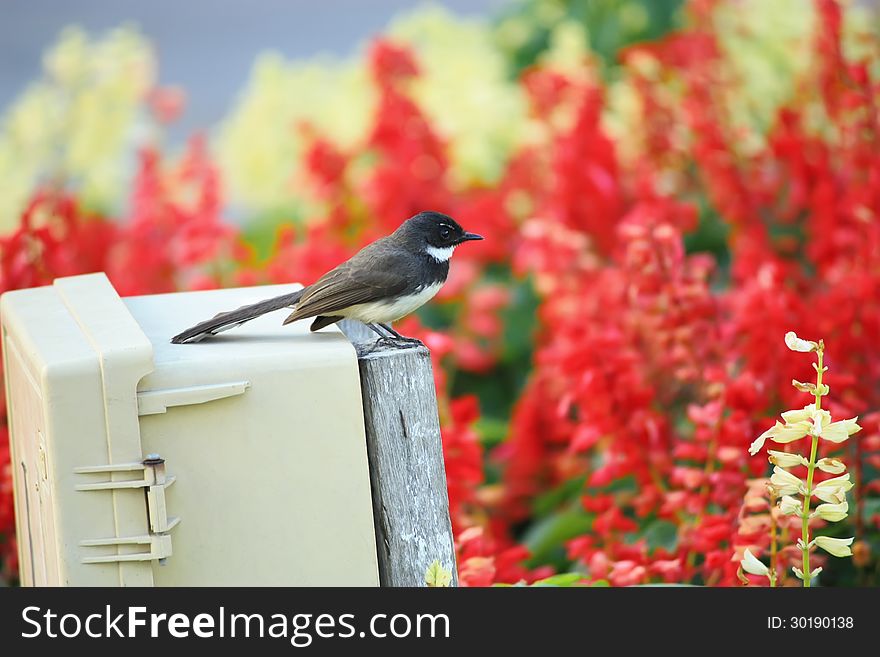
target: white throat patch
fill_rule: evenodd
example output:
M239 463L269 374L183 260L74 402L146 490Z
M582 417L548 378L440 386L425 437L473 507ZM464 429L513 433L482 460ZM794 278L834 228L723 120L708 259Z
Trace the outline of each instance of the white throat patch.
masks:
M440 248L429 245L426 249L427 254L434 258L438 262L445 262L449 260L454 252L455 246L452 246Z

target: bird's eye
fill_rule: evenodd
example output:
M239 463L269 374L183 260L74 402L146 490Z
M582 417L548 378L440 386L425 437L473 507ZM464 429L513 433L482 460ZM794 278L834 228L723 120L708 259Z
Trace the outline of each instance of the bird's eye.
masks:
M443 239L447 239L450 237L451 231L449 227L445 225L441 225L439 233L442 240Z

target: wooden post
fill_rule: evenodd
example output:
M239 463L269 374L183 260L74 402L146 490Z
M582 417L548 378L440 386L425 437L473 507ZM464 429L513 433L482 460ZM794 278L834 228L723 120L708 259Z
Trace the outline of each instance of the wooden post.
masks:
M425 572L435 559L453 574L452 587L458 584L435 388L429 351L425 347L411 348L375 347L376 335L357 322L342 321L340 326L356 348L360 373L378 555L380 585L385 586L425 586Z

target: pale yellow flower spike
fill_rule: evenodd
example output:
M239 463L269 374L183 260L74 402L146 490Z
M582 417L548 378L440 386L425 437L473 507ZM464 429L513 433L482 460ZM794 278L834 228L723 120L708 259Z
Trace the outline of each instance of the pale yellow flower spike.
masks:
M804 587L810 587L813 579L821 572L821 568L810 569L810 550L816 545L834 556L843 557L850 556L853 538L844 539L819 536L810 541L810 520L816 518L829 522L840 522L848 516L849 508L846 493L854 487L844 463L836 458L827 457L816 460L820 438L831 443L842 443L861 429L855 418L833 422L830 412L822 407L822 399L831 390L822 380L827 368L823 363L825 344L821 339L817 342L801 339L792 330L785 335L785 345L794 352L816 353L816 360L813 364L816 374L816 383L807 383L791 380L794 387L813 396L815 401L799 409L782 412L784 422L779 422L756 438L749 448L750 454L755 455L768 439L785 444L809 437L809 459L804 455L768 449L768 459L774 466L768 486L778 499L778 508L783 515L798 516L801 521L801 535L796 544L802 555L802 568L793 567L794 575L802 580ZM741 563L742 569L753 574L762 574L766 568L747 550ZM814 477L816 469L837 476L815 484ZM785 468L805 467L807 471L805 479L799 478ZM822 502L811 511L812 497ZM775 583L771 574L771 587Z

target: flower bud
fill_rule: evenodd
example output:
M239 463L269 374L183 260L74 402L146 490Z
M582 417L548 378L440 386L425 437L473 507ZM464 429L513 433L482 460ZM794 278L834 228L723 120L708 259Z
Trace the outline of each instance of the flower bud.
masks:
M839 474L845 471L846 467L842 461L834 458L822 458L816 464L819 469L830 474Z
M804 457L798 454L794 454L772 450L768 450L769 457L768 460L773 464L785 468L792 467L800 465L807 466L808 462Z
M802 514L802 502L791 496L785 495L780 499L779 506L780 512L785 515Z
M766 486L768 493L771 497L778 498L782 496L779 491L777 487L771 483L767 482Z
M785 336L785 343L788 348L793 351L806 353L816 351L818 350L819 345L815 342L799 338L794 331L788 331Z

